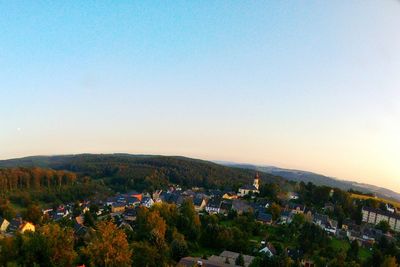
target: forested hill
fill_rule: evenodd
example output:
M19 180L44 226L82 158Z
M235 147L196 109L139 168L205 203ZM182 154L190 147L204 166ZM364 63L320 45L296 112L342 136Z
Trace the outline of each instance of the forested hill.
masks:
M95 180L102 180L108 185L118 190L131 189L155 189L173 183L179 184L183 186L200 186L208 188L212 187L229 188L235 188L240 185L251 182L254 175L254 171L232 167L223 166L215 163L190 158L171 156L157 156L141 155L119 154L81 154L79 155L51 156L37 156L18 159L6 160L0 161L0 168L21 167L38 167L69 171L76 173L80 176L88 176ZM261 179L265 182L276 182L285 183L284 179L270 174L260 173Z

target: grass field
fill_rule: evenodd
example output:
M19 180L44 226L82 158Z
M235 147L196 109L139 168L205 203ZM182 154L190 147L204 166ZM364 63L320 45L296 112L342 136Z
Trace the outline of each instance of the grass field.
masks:
M381 202L388 203L394 206L399 209L400 209L400 202L399 202L392 200L381 198L369 196L356 194L352 193L351 196L352 198L359 199L374 199Z
M341 240L334 238L331 239L330 246L335 252L339 252L341 250L347 251L350 247L350 246L349 242L345 240ZM360 247L358 256L362 261L366 261L370 256L371 258L371 253L368 249Z

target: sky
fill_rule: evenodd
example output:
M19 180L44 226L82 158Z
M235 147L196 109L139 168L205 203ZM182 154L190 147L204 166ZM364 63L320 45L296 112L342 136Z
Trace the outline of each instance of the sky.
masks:
M181 155L209 160L221 160L268 165L312 171L335 177L378 185L400 192L400 0L351 1L63 1L0 1L0 159L5 159L33 155L124 152L138 154Z

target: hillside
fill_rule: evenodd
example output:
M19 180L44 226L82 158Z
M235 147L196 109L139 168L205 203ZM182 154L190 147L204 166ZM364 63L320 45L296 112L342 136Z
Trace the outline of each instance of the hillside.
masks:
M277 167L271 166L258 166L249 164L245 164L229 163L225 162L224 165L233 167L256 170L282 177L286 179L295 181L299 182L301 181L306 182L311 182L317 185L323 185L340 188L340 189L347 190L351 189L367 193L373 193L380 197L400 201L400 194L389 189L367 184L359 183L352 181L341 180L334 178L311 172L298 170L285 169Z
M38 167L75 172L80 176L88 176L95 180L99 180L116 190L140 189L155 189L173 183L179 184L183 186L193 186L229 188L233 188L251 181L254 175L254 170L219 165L211 162L182 157L169 156L136 155L124 154L82 154L78 155L52 156L37 156L0 161L0 168L21 167ZM265 182L280 182L284 183L284 179L278 177L267 173L260 173L261 179Z

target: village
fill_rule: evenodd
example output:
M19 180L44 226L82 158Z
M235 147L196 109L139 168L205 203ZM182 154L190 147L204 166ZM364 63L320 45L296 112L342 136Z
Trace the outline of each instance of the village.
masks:
M277 227L291 223L295 216L302 215L306 221L310 222L324 230L327 234L333 238L352 242L356 240L362 248L370 249L383 235L389 240L394 238L390 233L379 230L375 226L382 221L387 221L391 228L396 231L400 231L400 217L393 206L386 204L387 211L383 211L366 207L362 207L362 224L358 225L352 219L345 219L338 228L338 222L325 214L333 209L332 203L327 202L321 211L298 203L298 194L290 191L280 206L264 198L259 198L260 177L256 173L253 183L240 187L237 192L217 190L219 189L205 190L199 187L184 190L178 185L173 185L165 190L160 189L151 193L145 192L130 191L126 193L119 193L105 199L88 200L77 203L66 203L57 207L43 210L43 216L50 221L58 222L64 220L72 221L75 235L82 237L86 235L89 228L85 223L85 216L89 211L96 214L98 220L112 218L118 227L134 231L134 223L136 219L137 210L141 207L149 208L160 203L166 203L173 204L179 207L184 201L189 200L193 203L195 211L201 216L205 214L212 214L226 218L232 212L239 215L250 213L254 214L255 220L261 224L272 227ZM213 255L207 259L202 259L198 257L188 257L182 258L178 265L185 266L201 265L203 261L209 266L232 266L239 255L239 251L224 251L219 255ZM0 217L0 237L12 236L17 233L34 232L36 227L33 223L23 220L21 216L17 217L10 221ZM276 251L273 245L267 240L260 240L259 251L271 257L275 255ZM254 257L249 255L240 255L244 257L245 266L249 266ZM313 266L312 261L303 261L303 266ZM272 210L271 206L276 206Z

